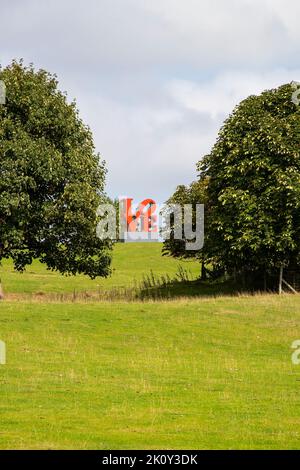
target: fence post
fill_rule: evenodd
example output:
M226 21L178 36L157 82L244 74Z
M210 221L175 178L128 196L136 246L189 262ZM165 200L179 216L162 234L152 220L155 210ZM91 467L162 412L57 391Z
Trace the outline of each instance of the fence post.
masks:
M282 264L280 268L279 279L279 295L283 294L282 293L282 287L283 271L283 267Z

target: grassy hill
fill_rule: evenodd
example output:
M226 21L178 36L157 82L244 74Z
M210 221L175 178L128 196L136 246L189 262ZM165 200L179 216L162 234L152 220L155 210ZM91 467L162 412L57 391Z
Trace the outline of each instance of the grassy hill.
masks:
M161 255L162 243L119 243L114 246L112 268L113 271L110 277L105 279L99 278L91 280L87 277L82 275L65 277L56 272L52 272L46 269L47 268L36 260L28 267L24 273L15 273L11 260L4 260L0 269L0 275L5 291L9 293L26 293L28 294L57 292L55 293L80 292L84 291L93 292L98 292L99 290L133 286L134 281L138 282L142 280L143 276L149 274L151 270L157 276L168 274L169 276L174 277L180 265L190 273L191 277L199 277L200 265L198 261L181 261Z
M2 276L6 287L16 293L16 297L0 303L0 339L5 341L7 349L7 365L0 365L0 449L20 448L59 449L67 448L90 449L135 449L139 448L166 449L233 449L240 448L299 449L300 392L300 367L291 363L291 343L300 337L300 297L290 295L267 295L188 299L184 298L169 301L125 302L102 302L86 301L49 302L47 297L39 299L17 296L23 292L31 293L42 288L45 292L70 291L75 287L90 290L99 282L76 278L65 278L47 271L37 263L22 275L12 273L10 263L4 265ZM132 282L133 277L139 278L151 268L157 272L175 274L178 268L178 261L159 257L159 245L128 245L117 245L114 263L119 269L111 278L100 282L109 286ZM189 262L188 267L196 275L199 265Z

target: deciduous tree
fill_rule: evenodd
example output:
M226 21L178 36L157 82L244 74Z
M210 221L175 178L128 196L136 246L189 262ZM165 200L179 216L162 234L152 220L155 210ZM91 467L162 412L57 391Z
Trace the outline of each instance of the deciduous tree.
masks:
M33 66L25 67L22 62L14 62L0 72L0 79L6 84L6 103L0 106L0 259L11 257L17 270L23 270L35 257L52 269L67 274L83 273L91 277L108 275L110 262L110 244L96 238L96 209L104 197L105 168L104 163L95 151L91 131L80 119L75 102L69 103L66 94L59 91L56 77L43 70L36 71Z

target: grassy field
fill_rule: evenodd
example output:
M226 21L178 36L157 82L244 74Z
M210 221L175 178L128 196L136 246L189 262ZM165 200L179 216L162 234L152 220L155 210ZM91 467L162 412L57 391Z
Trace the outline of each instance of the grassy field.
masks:
M152 270L156 276L167 274L174 277L180 265L190 273L192 278L199 276L200 268L199 262L191 261L179 261L172 258L161 255L162 247L162 243L127 243L129 244L117 243L114 248L112 267L112 275L106 279L100 278L92 280L85 276L81 275L70 277L63 276L58 273L47 270L45 266L36 261L23 273L16 273L13 269L13 263L9 260L4 260L0 269L0 277L5 290L9 293L35 294L37 293L44 294L56 292L57 293L70 293L74 291L79 292L85 291L92 292L107 289L132 286L134 281L138 282Z
M300 297L289 295L266 295L246 296L180 299L154 302L52 302L23 299L6 300L0 304L0 337L7 345L7 365L0 365L0 449L54 449L135 449L139 448L178 449L300 449L300 367L291 363L291 343L300 337ZM65 278L46 272L36 263L27 274L19 275L4 270L5 285L17 293L30 292L39 289L49 292L59 289L72 289L72 278ZM124 268L102 283L126 282L126 272L139 276L150 268L176 273L178 262L161 258L157 247L152 251L150 260L138 260L137 253L127 257L126 252L132 249L131 245L120 245L114 263ZM189 267L196 273L199 266L191 263ZM85 289L93 288L86 279Z

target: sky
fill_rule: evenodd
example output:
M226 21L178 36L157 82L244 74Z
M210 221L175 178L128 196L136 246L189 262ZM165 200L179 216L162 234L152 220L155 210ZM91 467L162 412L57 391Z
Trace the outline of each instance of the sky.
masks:
M75 98L82 118L92 129L96 148L107 163L107 192L112 197L123 195L131 196L137 201L151 197L161 204L173 193L178 184L188 184L197 178L196 163L212 148L222 122L243 98L300 78L300 31L299 24L300 0L50 0L0 0L0 63L3 67L15 59L23 58L26 64L31 63L58 75L60 89L67 91L70 101Z

